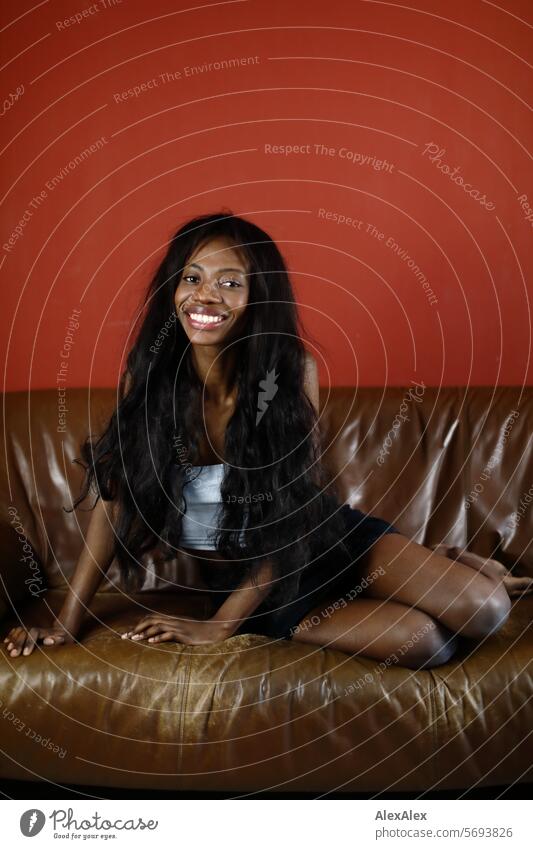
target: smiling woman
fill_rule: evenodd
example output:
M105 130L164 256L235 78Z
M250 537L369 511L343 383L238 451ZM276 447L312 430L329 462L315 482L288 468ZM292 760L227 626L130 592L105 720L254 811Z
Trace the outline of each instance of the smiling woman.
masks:
M209 252L204 248L193 255L185 268L175 294L176 311L186 330L206 332L212 334L212 343L217 339L216 333L223 324L225 340L235 336L242 323L249 296L249 287L245 265L237 250L222 237L209 242ZM191 342L197 341L200 336L196 333L190 333ZM218 267L221 262L230 263L234 266Z
M414 667L445 662L455 650L455 633L478 637L499 628L509 612L509 591L528 590L498 564L456 551L451 558L413 543L388 522L342 504L322 462L318 426L318 374L315 359L304 349L302 328L285 262L275 242L259 226L226 212L194 218L176 232L145 296L138 334L130 351L119 389L120 401L103 433L81 446L86 478L75 507L93 491L97 497L87 539L58 620L51 628L15 629L8 637L11 654L30 653L40 638L48 645L75 640L85 610L114 556L128 590L138 589L143 580L142 554L158 549L164 559L174 559L178 551L204 567L205 583L219 598L213 614L204 620L151 613L123 635L138 640L210 643L242 631L314 643L381 659L391 656L413 631L423 635L401 662ZM270 500L254 497L268 491ZM366 598L355 598L363 586Z

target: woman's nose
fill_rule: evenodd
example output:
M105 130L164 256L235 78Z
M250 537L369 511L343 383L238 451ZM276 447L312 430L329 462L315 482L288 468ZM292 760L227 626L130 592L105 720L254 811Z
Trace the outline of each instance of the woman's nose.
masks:
M204 281L196 290L195 297L196 300L220 300L220 293L216 284L216 281Z

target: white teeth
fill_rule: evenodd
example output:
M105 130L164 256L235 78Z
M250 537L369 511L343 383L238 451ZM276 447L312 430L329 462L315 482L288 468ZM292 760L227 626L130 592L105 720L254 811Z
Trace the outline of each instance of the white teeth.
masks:
M222 317L211 317L200 314L196 314L190 313L190 316L192 320L206 324L209 323L213 324L222 322L225 319Z

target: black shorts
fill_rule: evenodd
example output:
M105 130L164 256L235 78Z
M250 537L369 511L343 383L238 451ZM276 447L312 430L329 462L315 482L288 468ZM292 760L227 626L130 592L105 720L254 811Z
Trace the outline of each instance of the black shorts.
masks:
M345 504L340 510L346 521L346 535L343 541L350 552L350 559L343 550L336 547L316 559L302 570L299 593L292 602L281 604L275 609L265 610L263 603L241 625L236 633L254 633L281 639L291 639L295 627L309 611L323 600L334 595L339 598L344 594L349 593L354 597L353 591L358 585L358 560L366 554L377 539L385 533L401 533L396 527L384 520L364 513ZM349 595L344 600L349 601Z

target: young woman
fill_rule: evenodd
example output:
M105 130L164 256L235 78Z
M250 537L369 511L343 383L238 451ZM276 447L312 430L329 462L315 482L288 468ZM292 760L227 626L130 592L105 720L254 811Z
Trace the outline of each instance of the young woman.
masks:
M143 580L142 554L158 549L166 559L180 555L198 566L213 600L213 614L207 619L151 613L121 637L150 642L173 641L191 645L218 642L236 633L250 632L333 648L382 660L390 658L413 669L445 663L455 652L458 634L480 639L497 630L510 614L510 596L532 590L533 579L512 577L500 563L446 547L433 551L410 540L389 523L340 503L320 461L317 363L303 346L301 327L286 266L276 244L261 228L226 211L193 219L176 232L146 295L139 332L120 383L120 401L103 434L93 443L88 437L82 449L86 478L76 505L93 489L97 498L84 547L61 611L51 628L13 628L5 639L10 656L29 655L38 641L51 646L75 641L86 610L114 556L128 589L138 589Z

